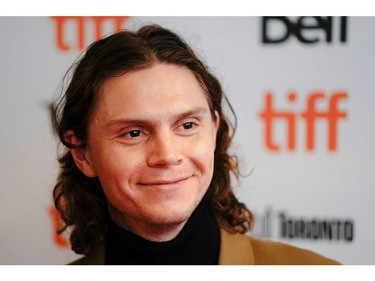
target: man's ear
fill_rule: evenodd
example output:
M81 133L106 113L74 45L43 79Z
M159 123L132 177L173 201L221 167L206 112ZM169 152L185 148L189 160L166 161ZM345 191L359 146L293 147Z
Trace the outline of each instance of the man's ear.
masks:
M215 121L214 119L215 125L214 123L215 129L215 134L216 136L220 125L220 117L219 113L215 110Z
M90 158L86 148L69 148L69 151L76 165L83 174L88 177L92 178L97 176L96 172L90 160ZM65 141L69 143L74 145L78 145L82 143L81 142L77 137L74 131L72 130L68 130L65 135Z

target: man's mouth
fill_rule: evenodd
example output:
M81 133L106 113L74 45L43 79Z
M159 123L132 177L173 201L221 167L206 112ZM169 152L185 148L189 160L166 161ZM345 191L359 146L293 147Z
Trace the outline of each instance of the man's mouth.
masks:
M139 183L139 185L148 186L163 186L177 184L185 181L191 177L189 176L187 177L183 177L175 179L169 180L171 179L166 180L162 179L163 180L154 180L142 182Z

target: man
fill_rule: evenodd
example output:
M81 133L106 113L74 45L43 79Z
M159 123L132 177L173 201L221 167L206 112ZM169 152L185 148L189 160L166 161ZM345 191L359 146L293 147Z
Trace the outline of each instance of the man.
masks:
M52 107L54 128L67 149L60 158L60 172L54 191L55 204L66 225L61 231L71 228L71 247L76 253L86 255L75 264L335 264L335 262L308 251L277 243L258 240L244 235L253 226L253 216L246 206L237 200L231 189L231 175L239 176L236 158L227 154L235 130L222 111L222 102L226 100L218 81L177 34L158 26L145 26L137 32L123 31L100 40L91 45L81 60L76 64L70 83L59 100Z

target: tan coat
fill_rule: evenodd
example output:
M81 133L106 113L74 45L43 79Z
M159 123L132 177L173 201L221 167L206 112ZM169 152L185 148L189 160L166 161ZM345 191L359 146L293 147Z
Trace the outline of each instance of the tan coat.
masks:
M333 260L324 257L313 252L285 244L258 239L241 234L233 234L229 233L223 229L221 229L221 241L219 259L219 265L338 265L339 263ZM101 265L105 264L105 250L103 246L95 253L89 256L80 259L72 263L75 265Z

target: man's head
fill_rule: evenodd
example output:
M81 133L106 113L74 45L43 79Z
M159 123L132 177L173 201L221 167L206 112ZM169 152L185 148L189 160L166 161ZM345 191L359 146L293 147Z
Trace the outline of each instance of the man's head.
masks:
M55 202L67 226L74 226L71 238L73 250L85 254L91 251L104 237L107 208L112 219L122 226L140 234L147 226L181 224L186 221L204 196L208 199L215 216L228 228L243 232L250 227L252 220L251 214L233 195L230 184L230 173L237 175L237 161L227 153L231 141L230 124L223 113L221 104L224 97L220 84L182 39L172 32L157 26L146 26L135 32L123 31L98 41L90 46L84 56L77 64L68 88L53 109L54 124L61 141L69 150L60 158L61 170L54 192Z

